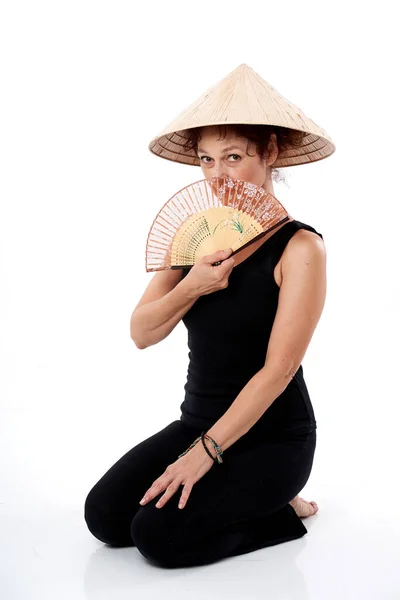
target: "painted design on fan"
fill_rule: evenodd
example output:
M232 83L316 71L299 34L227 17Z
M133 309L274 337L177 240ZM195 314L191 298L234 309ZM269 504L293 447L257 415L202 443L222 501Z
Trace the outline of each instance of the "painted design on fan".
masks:
M221 225L221 228L233 224L233 225L232 229L241 233L245 232L244 231L244 223L240 223L240 218L239 211L235 211L231 219L226 219L222 221L219 222L214 229L212 233L212 235L214 235L217 228Z
M253 198L259 190L260 188L254 184L249 182L245 182L240 180L236 180L226 177L223 185L219 186L218 195L220 201L226 194L226 188L236 189L237 193L240 188L244 194L249 199ZM211 179L211 184L214 184L220 180L220 178L215 177ZM237 200L239 200L243 197L240 191L237 195ZM210 184L210 181L206 182ZM252 204L250 202L249 206Z

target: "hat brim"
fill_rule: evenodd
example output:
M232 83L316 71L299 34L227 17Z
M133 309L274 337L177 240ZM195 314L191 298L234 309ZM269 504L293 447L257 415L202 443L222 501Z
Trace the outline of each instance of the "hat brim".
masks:
M300 147L293 147L281 152L272 167L275 168L282 168L319 161L332 155L336 150L335 146L331 140L319 135L308 133L303 139ZM170 132L155 138L151 141L148 147L151 152L160 157L171 161L194 166L200 166L200 161L194 150L188 150L184 147L188 139L187 133L191 128ZM227 125L226 121L218 124Z

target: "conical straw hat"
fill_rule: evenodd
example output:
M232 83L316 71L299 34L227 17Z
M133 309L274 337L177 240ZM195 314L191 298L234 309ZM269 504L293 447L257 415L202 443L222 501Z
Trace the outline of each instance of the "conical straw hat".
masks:
M149 148L151 152L163 158L181 163L199 166L200 160L193 150L185 150L184 144L187 140L185 130L201 126L226 124L260 124L277 126L307 132L300 147L294 147L281 151L272 168L286 167L318 161L331 155L336 149L334 143L325 131L304 114L302 110L286 99L246 64L242 64L227 76L208 90L177 117L149 143Z

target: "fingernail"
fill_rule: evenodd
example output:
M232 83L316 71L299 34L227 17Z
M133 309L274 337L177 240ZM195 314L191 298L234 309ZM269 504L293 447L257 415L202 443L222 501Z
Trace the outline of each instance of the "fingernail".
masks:
M141 501L140 500L140 504L141 504L145 503L146 499L146 497L143 497Z

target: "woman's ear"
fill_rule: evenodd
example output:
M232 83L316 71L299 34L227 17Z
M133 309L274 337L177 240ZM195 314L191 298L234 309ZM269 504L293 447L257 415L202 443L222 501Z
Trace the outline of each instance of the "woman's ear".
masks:
M267 165L270 166L274 164L278 156L279 152L276 133L272 133L268 144L268 154Z

